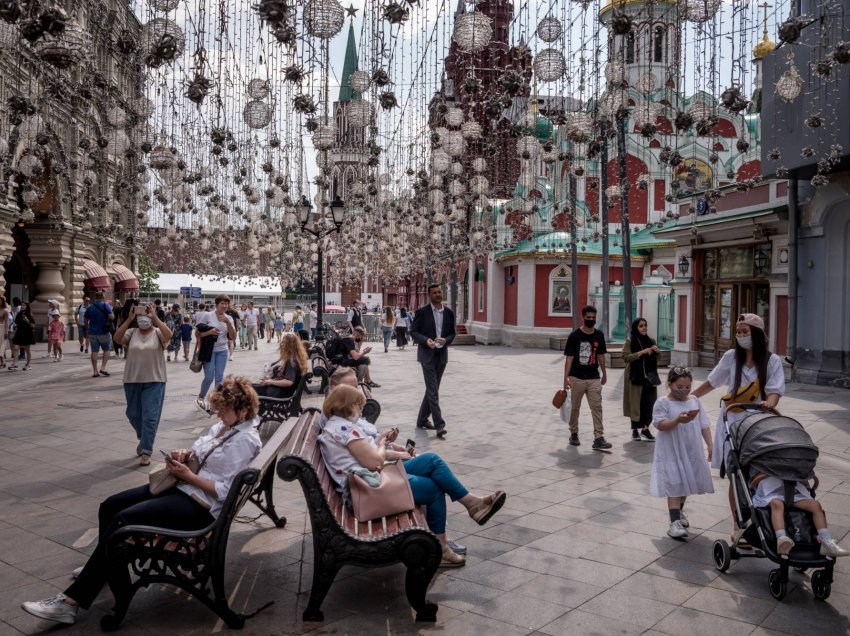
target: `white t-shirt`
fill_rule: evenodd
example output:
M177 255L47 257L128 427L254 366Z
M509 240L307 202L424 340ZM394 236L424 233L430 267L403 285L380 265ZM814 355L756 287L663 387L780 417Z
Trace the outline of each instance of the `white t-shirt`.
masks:
M246 326L257 326L258 322L259 310L255 308L249 309L244 312L247 320Z
M224 314L225 321L220 321L216 313L213 311L211 312L205 312L200 315L197 320L197 324L203 323L219 329L219 333L214 346L214 351L228 351L228 323L233 326L233 320L229 315Z

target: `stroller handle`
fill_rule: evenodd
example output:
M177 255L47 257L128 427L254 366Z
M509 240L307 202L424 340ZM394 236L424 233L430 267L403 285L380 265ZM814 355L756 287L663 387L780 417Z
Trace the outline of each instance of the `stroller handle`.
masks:
M748 411L760 411L765 410L779 416L778 410L776 408L765 405L765 403L756 404L748 403L732 403L723 408L723 416L725 420L730 409L737 408Z

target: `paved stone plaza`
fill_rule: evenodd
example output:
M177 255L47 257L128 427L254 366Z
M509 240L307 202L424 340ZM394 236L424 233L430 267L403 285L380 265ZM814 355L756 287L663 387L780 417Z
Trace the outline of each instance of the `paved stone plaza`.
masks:
M311 582L312 543L300 486L276 480L277 509L289 519L285 529L275 529L267 519L234 525L229 547L228 586L236 611L250 612L270 601L275 603L248 623L243 633L454 634L684 634L689 635L847 634L850 629L850 558L839 562L830 600L814 601L807 576L794 574L784 603L771 599L767 587L768 560L741 561L721 576L711 566L711 542L730 530L725 483L715 477L715 495L692 498L688 506L692 537L685 543L667 538L666 502L647 496L653 445L631 442L628 423L621 413L622 370L613 370L604 391L606 436L615 445L610 453L593 452L589 410L581 418L582 447L568 447L566 428L549 402L561 381L563 359L557 352L476 346L453 348L441 396L450 435L442 442L414 429L414 418L423 389L414 349L373 353L373 378L383 386L374 392L383 409L378 427L400 426L402 440L415 437L418 450L437 450L470 488L482 493L498 487L510 493L505 508L485 527L476 526L456 503L450 506L450 537L469 546L467 567L439 572L428 597L440 605L436 625L416 625L404 596L404 566L373 570L343 568L324 603L324 624L300 622ZM35 633L57 628L20 611L20 602L43 598L67 587L70 573L94 547L98 502L108 494L145 482L147 470L137 467L134 435L123 414L122 361L110 362L111 378L90 379L88 360L70 342L63 364L40 359L45 346L38 346L32 372L2 373L0 447L0 634ZM836 539L850 531L850 392L790 384L780 409L804 423L821 449L819 493ZM169 588L155 587L138 593L121 633L203 634L228 630L200 603ZM187 446L210 422L193 404L201 378L182 364L169 366L169 383L157 449ZM259 352L238 352L227 370L257 377L276 349L263 343ZM107 591L89 612L81 612L76 626L60 629L63 634L97 634L100 618L112 605ZM714 417L719 392L704 401Z

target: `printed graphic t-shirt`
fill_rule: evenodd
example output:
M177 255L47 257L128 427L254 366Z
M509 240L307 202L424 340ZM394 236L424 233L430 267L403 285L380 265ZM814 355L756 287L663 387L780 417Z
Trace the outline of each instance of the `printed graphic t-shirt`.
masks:
M576 329L569 335L564 352L564 356L573 356L573 361L569 375L581 379L600 379L598 356L607 353L604 336L601 331L595 330L590 335L580 329Z

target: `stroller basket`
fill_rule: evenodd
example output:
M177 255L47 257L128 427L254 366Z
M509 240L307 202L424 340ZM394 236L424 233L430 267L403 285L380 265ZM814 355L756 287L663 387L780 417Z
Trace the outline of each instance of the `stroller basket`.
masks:
M756 471L784 480L797 481L807 481L813 476L819 450L801 424L792 418L768 413L754 413L730 427L730 438L732 446L738 453L738 461L751 475Z

